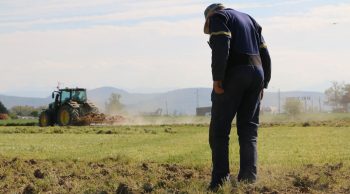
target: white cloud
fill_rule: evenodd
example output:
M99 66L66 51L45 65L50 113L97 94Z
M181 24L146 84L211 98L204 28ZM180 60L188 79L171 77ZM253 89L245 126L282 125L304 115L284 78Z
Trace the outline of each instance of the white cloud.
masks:
M301 50L299 51L291 49L282 49L280 50L274 50L273 53L274 58L273 65L273 80L270 86L274 86L276 88L281 88L285 90L294 90L306 88L309 88L310 86L317 85L326 81L339 80L343 80L350 81L348 74L349 70L348 63L343 56L346 56L346 51L342 52L317 52ZM319 88L314 88L314 90L319 90Z
M8 17L22 15L40 15L56 13L58 12L76 9L83 9L97 7L95 6L109 5L117 1L111 0L97 0L99 1L91 0L73 0L75 1L67 0L38 0L34 1L12 0L3 0L0 2L0 6L8 8L9 9L1 9L0 16L4 17ZM121 3L128 1L119 1Z
M167 9L158 9L158 8L139 10L133 10L113 13L101 15L87 16L79 16L59 18L53 18L47 19L43 18L37 19L30 21L13 21L1 23L0 27L21 27L19 28L28 27L39 24L53 24L57 23L80 22L109 22L114 21L137 20L141 20L147 18L157 17L176 16L183 14L192 14L194 9L195 10L201 7L199 6L185 6L187 7L177 6L179 7L174 7Z
M202 86L211 86L210 62L210 50L206 43L207 37L202 34L202 10L205 5L201 3L182 1L153 1L149 4L143 1L120 1L129 4L124 12L116 12L111 14L65 17L56 17L52 19L12 22L7 22L0 24L0 28L11 25L16 26L27 25L28 30L11 33L0 33L0 52L2 56L0 63L2 73L0 87L1 91L11 91L15 85L17 91L21 88L52 88L59 80L69 86L79 86L91 88L106 85L128 88L168 88ZM263 25L265 37L269 46L273 62L273 76L271 86L278 87L287 90L301 89L328 80L339 80L350 81L346 73L350 71L347 60L347 48L350 43L348 36L350 33L349 4L341 4L314 8L308 12L262 19L256 18ZM77 29L67 29L39 31L31 30L30 26L37 23L48 24L57 22L122 20L134 18L144 18L150 16L158 18L127 26L107 25L98 25ZM167 21L162 17L199 13L198 17L183 20ZM51 11L63 9L67 4L53 4ZM159 9L159 6L170 6L166 11ZM239 6L261 6L250 3ZM86 5L93 6L93 1L89 1ZM38 9L45 12L45 6ZM105 0L105 5L110 2Z
M104 0L102 1L76 1L72 3L69 1L61 1L50 4L45 3L32 6L19 6L15 12L11 12L0 15L6 16L5 19L0 19L0 28L4 28L8 27L12 28L27 29L32 27L35 25L51 25L59 23L84 22L113 22L135 20L141 21L147 18L157 18L157 20L161 20L162 18L171 16L176 17L187 15L197 15L196 18L202 18L203 12L208 3L183 0L175 0L161 1L157 0L147 1L120 1L119 4L109 0ZM269 7L281 4L281 3L268 4L264 3L255 3L250 2L246 3L228 3L227 6L239 9ZM81 9L94 7L95 6L108 6L115 11L109 12L92 14L88 15L79 13ZM36 15L42 17L35 17L31 19L11 19L11 16L17 16L19 15ZM70 14L57 16L57 13L64 12L71 9L74 13L75 8L77 13L73 15ZM291 2L287 1L285 3Z
M291 31L293 32L318 31L322 29L331 27L331 24L335 23L343 25L346 25L350 23L350 4L339 4L337 5L331 5L319 7L313 9L309 12L305 13L297 13L292 15L280 16L273 17L265 19L264 22L269 25L269 31L279 31L291 33Z
M341 4L337 5L332 5L317 7L305 13L297 13L290 15L272 17L261 20L265 37L269 46L273 61L273 77L271 85L277 88L283 88L286 90L293 90L306 88L310 89L315 85L319 85L328 81L335 80L350 82L350 79L347 74L350 70L347 55L348 49L347 47L350 43L348 36L350 33L350 4ZM323 90L328 85L324 85L318 88L314 88L314 90Z
M146 18L153 18L157 17L160 18L170 16L177 16L189 14L195 14L202 13L203 4L197 3L188 3L188 1L167 1L129 2L127 3L122 1L120 4L116 3L109 5L110 9L112 7L112 12L90 14L88 15L80 13L83 7L92 7L98 5L103 6L107 6L110 1L106 0L96 3L98 1L92 1L95 3L85 2L75 3L71 4L67 2L56 4L49 4L49 6L40 6L27 9L23 12L30 15L36 15L42 17L35 17L31 20L25 19L12 19L11 17L15 13L9 13L3 14L3 18L0 24L1 28L10 27L14 27L22 29L29 28L34 25L43 24L50 25L58 23L81 22L108 22L136 20L140 21ZM52 13L66 12L67 9L76 10L77 13L73 15L71 14L56 16L58 15ZM22 11L16 10L15 14L23 15ZM124 6L124 9L119 8Z
M202 21L190 20L176 23L158 22L151 22L138 25L125 27L113 26L98 26L87 29L34 32L20 32L0 36L0 45L7 45L7 47L0 47L0 52L5 55L0 64L4 66L3 70L10 73L1 78L7 82L18 82L17 87L27 87L31 85L45 85L49 87L59 81L69 85L79 83L88 87L94 87L104 85L112 85L136 88L141 86L148 87L184 87L194 85L205 85L210 79L209 51L205 41L205 37L202 33ZM11 86L2 86L2 90L9 90ZM21 56L14 59L14 53ZM191 44L192 38L195 44ZM202 59L205 55L207 60ZM12 64L10 67L5 64ZM198 44L202 44L203 49ZM194 83L193 78L197 79Z

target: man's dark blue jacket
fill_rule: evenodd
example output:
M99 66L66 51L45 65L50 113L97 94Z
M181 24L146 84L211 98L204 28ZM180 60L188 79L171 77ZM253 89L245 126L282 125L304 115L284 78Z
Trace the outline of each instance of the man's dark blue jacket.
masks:
M210 18L209 24L210 40L210 45L212 49L212 73L214 81L220 81L224 80L225 76L229 69L237 65L262 65L264 72L264 87L267 88L271 77L271 60L265 42L261 33L263 28L250 16L232 9L222 9L224 10L216 11Z

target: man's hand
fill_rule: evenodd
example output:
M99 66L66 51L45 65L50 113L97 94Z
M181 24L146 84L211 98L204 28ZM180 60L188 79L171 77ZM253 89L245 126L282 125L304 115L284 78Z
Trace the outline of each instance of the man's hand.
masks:
M213 84L213 89L216 94L223 94L224 92L224 90L222 86L222 81L214 81Z

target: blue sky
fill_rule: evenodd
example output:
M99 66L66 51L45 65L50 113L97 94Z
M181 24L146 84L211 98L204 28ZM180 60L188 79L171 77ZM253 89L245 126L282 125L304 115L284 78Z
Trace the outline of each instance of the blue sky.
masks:
M0 79L0 94L11 94L25 96L46 96L60 81L64 86L93 88L104 86L113 86L132 91L144 92L161 91L186 87L211 87L210 58L210 50L206 43L208 37L202 33L203 9L213 1L177 0L151 0L145 1L125 0L3 0L0 3L0 50L1 56L0 65L3 73ZM276 91L279 87L283 90L303 90L322 91L330 86L330 80L350 82L349 73L350 69L348 59L350 39L350 1L302 0L292 0L278 1L264 0L262 1L221 1L225 5L252 15L263 27L263 32L271 53L273 64L273 73L269 91Z

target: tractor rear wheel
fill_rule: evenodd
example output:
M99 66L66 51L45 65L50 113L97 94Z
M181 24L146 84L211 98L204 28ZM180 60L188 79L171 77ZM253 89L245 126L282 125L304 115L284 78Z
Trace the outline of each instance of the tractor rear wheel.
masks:
M79 114L78 110L73 108L69 106L64 106L60 108L57 115L57 122L60 126L64 126L75 125L78 120L79 116Z
M48 111L44 111L40 114L39 119L39 126L41 127L45 127L52 126L53 124L53 122L51 116Z

